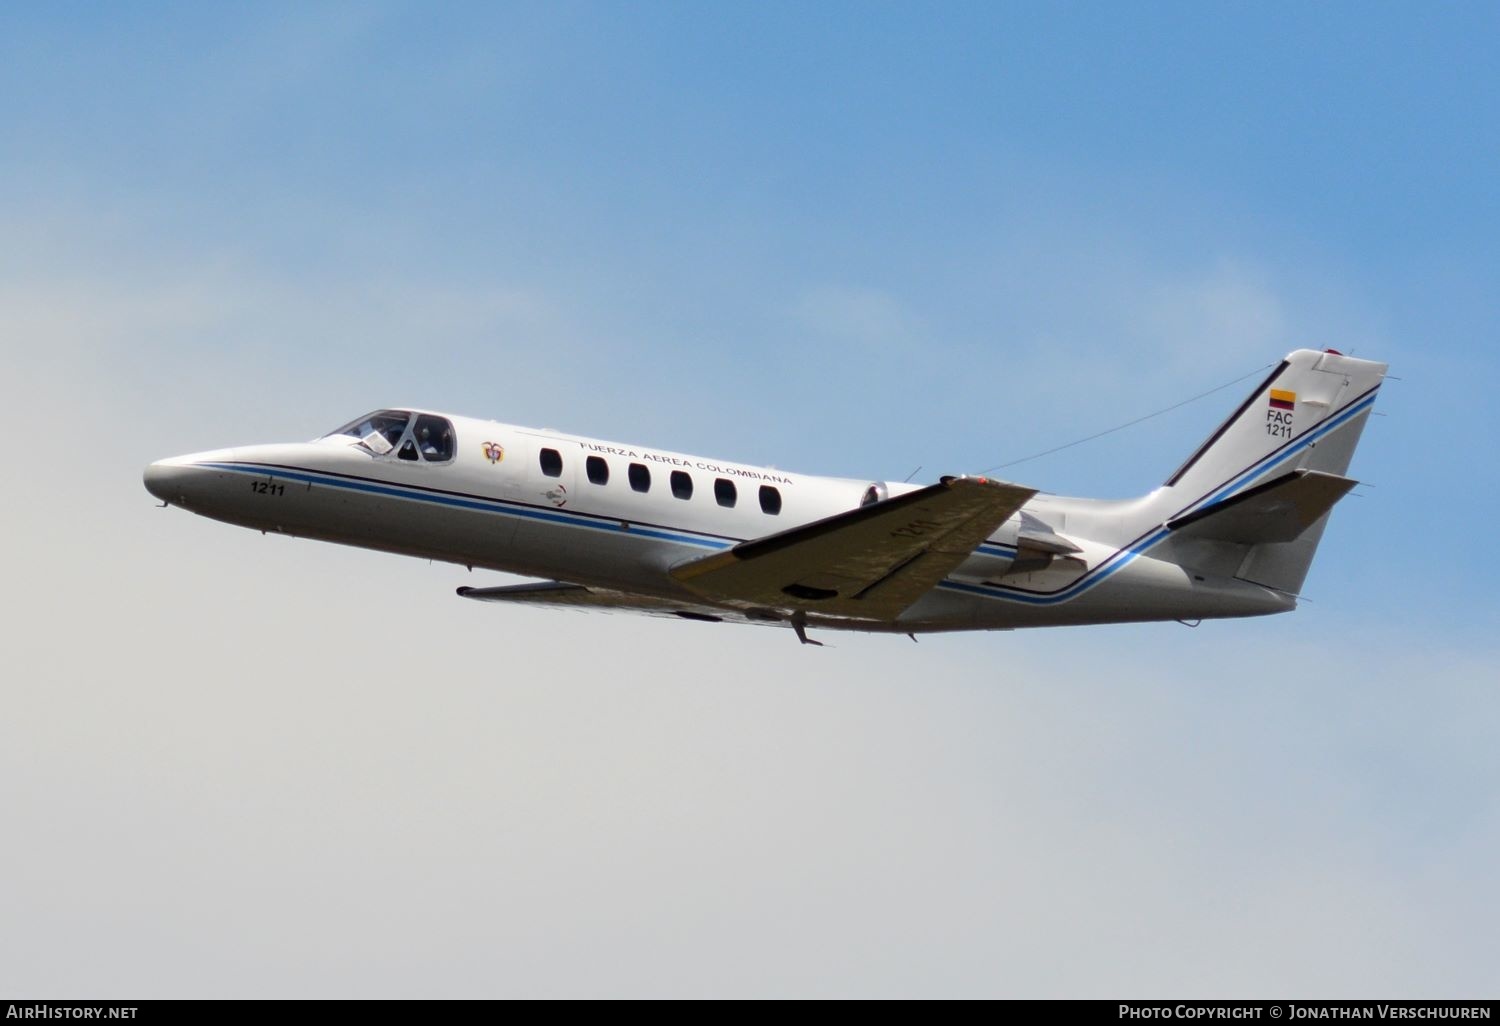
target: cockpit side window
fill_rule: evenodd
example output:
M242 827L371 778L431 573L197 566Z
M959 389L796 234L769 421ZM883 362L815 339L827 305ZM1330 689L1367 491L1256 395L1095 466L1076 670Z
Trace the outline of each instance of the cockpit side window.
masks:
M452 426L446 419L424 414L417 417L413 430L414 439L423 459L427 462L448 462L454 457L454 438Z

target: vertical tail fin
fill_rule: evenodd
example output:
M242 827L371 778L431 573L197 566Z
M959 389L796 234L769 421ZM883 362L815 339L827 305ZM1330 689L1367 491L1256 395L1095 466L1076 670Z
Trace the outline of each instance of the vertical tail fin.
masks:
M1230 417L1202 444L1151 499L1165 521L1195 523L1197 534L1209 533L1203 526L1218 509L1250 490L1288 476L1312 471L1342 477L1346 472L1388 365L1328 352L1301 350L1291 353ZM1301 588L1327 520L1326 512L1293 539L1255 541L1253 527L1245 537L1246 503L1241 502L1236 513L1241 551L1245 550L1234 576L1293 594Z

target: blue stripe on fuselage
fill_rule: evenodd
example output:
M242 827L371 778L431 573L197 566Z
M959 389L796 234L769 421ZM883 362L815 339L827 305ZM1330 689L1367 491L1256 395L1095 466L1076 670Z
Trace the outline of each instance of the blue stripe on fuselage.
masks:
M635 524L625 528L619 520L601 519L561 510L549 511L506 500L462 496L415 486L378 482L370 479L289 469L276 465L241 463L206 463L199 466L254 476L272 476L300 482L457 508L486 512L540 521L646 537L716 550L731 547L737 540L695 535Z

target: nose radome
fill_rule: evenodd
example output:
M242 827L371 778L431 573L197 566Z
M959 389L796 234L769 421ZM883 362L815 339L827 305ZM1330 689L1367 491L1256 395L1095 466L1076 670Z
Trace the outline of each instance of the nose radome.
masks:
M208 475L203 463L232 460L234 449L225 449L179 456L157 461L146 467L143 473L143 483L148 492L164 502L182 504L188 486L199 482Z
M162 460L151 464L144 469L143 480L145 487L151 494L164 502L170 502L180 494L180 487L186 476L192 472L187 466L175 460Z

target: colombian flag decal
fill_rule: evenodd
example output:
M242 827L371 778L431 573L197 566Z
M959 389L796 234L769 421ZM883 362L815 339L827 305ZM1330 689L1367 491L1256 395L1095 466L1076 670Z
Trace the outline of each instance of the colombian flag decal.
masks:
M1269 404L1272 409L1293 410L1296 400L1296 392L1271 389L1269 396Z

